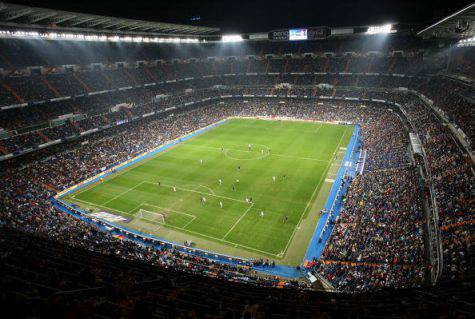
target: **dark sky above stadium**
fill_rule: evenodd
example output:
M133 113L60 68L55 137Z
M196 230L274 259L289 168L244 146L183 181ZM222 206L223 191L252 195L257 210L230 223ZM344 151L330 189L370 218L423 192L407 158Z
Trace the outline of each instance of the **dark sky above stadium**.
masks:
M436 0L432 1L414 0L288 0L232 0L142 0L126 1L114 0L31 0L27 1L17 0L6 1L6 2L71 11L136 19L219 27L224 32L249 32L268 31L281 28L321 26L350 26L394 22L413 24L417 23L425 26L464 7L473 1L467 0ZM199 20L193 19L199 16Z

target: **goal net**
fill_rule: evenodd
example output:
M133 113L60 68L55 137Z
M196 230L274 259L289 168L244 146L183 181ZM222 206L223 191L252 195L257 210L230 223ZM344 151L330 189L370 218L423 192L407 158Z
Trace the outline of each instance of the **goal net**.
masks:
M138 209L140 210L136 213L135 217L145 220L149 221L156 222L164 224L165 223L166 215L167 214L156 212L149 211L142 209Z

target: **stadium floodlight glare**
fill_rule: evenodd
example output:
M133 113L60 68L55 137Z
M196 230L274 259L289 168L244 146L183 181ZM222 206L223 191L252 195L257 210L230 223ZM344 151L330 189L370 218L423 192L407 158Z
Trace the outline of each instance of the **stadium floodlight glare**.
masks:
M368 27L368 29L366 32L366 34L384 34L391 33L392 31L392 24L384 24L386 25L372 26Z
M223 35L221 41L224 42L228 43L231 42L242 42L243 40L242 36L240 35Z
M459 40L459 42L457 44L458 47L468 47L475 46L475 36L468 38Z
M201 41L197 38L164 38L137 36L119 36L117 35L109 36L102 34L94 34L86 33L88 34L74 33L46 32L42 33L32 31L23 31L19 30L15 31L5 30L0 30L0 37L5 38L22 38L39 39L62 40L80 41L103 42L124 42L147 43L198 43Z

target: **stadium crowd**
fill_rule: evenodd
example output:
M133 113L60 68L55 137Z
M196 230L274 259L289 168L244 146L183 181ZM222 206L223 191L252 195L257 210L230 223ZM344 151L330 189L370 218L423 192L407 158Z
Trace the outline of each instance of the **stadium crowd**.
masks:
M448 129L427 105L411 93L393 89L403 87L418 91L430 98L472 139L473 129L467 114L474 104L466 99L467 86L452 79L428 76L426 70L435 70L418 54L409 57L394 55L373 57L353 43L344 50L356 49L359 54L315 57L296 54L290 57L273 48L274 57L237 58L163 61L138 65L138 60L97 69L92 65L84 65L75 70L50 70L58 66L46 65L48 72L23 73L22 68L35 64L35 57L22 53L18 69L0 64L5 71L0 76L0 106L27 103L25 107L0 110L0 127L6 129L6 138L0 140L0 155L33 148L52 140L75 138L1 163L0 196L4 207L0 212L0 220L4 226L56 240L78 248L96 251L102 254L143 261L166 268L242 282L252 282L261 285L309 288L304 282L278 279L255 273L252 262L244 266L232 266L181 252L164 246L157 249L113 237L88 223L61 212L49 202L50 196L104 170L173 139L229 116L281 116L316 120L358 123L362 124L362 147L368 152L364 173L353 180L327 246L313 269L339 290L350 291L390 287L404 288L422 285L427 268L423 248L423 217L418 177L409 153L408 131L414 131L421 138L434 186L444 250L444 276L452 280L469 276L473 233L474 189L473 164ZM407 120L395 109L370 102L285 99L291 96L351 97L381 99L400 103L407 114ZM22 44L8 44L4 55L8 61ZM283 99L247 98L247 94L277 95ZM75 114L55 127L51 120L69 113ZM241 98L220 99L219 103L212 98L240 94ZM326 50L337 49L339 45L322 44ZM110 51L104 46L98 56L108 56ZM65 96L72 98L60 101L46 101ZM155 53L144 50L144 57L153 57ZM84 64L96 62L81 56ZM99 129L90 135L80 135L94 129ZM328 74L290 74L299 72ZM144 87L144 83L163 83ZM357 75L350 72L371 73Z
M68 150L49 156L45 159L5 173L1 183L2 195L5 199L6 209L1 219L8 225L58 239L64 242L86 248L90 245L98 248L101 253L117 253L117 247L109 242L118 240L89 227L85 223L58 211L49 204L48 199L54 192L73 185L105 169L184 134L229 116L282 116L332 121L361 122L369 137L363 137L366 149L385 153L374 158L368 156L368 167L380 169L381 161L380 156L390 159L396 158L391 153L402 154L407 142L399 133L397 124L398 118L393 112L383 111L385 115L380 117L381 109L373 106L362 107L350 107L354 102L344 102L322 105L317 108L310 102L302 102L283 104L273 101L231 101L224 104L211 104L159 119L144 119L111 128L100 133L91 140L85 140ZM161 255L157 262L163 266L180 268L184 259L188 264L187 256L180 253L171 252ZM396 245L401 240L397 234L384 238L399 250L399 259L419 265L423 264L420 258L409 259L405 247ZM140 245L118 241L117 245L126 245L125 257L144 255L146 260L152 258L143 253ZM383 127L387 129L388 140L384 147L370 133L378 133ZM415 228L413 238L406 239L417 252L421 250L420 235ZM403 226L407 224L409 217L417 221L419 211L416 208L397 221ZM252 267L242 267L234 273L245 273L246 279L252 269ZM202 264L198 268L202 274L213 273ZM400 161L397 166L403 171L408 162ZM107 243L102 246L89 244L88 240ZM367 203L368 207L380 200L376 197ZM369 175L373 183L381 177ZM391 207L395 211L403 211L405 207ZM360 287L349 284L348 289L359 289ZM227 273L227 266L223 266L223 274ZM213 262L211 268L219 267ZM80 243L75 242L81 237ZM292 282L288 285L297 285Z
M163 109L170 105L182 104L228 94L254 94L260 90L263 94L323 96L357 97L364 98L388 98L388 90L404 86L419 90L434 100L435 104L447 113L452 121L461 127L471 142L473 135L469 119L464 114L470 111L471 103L467 95L469 90L461 84L444 78L411 78L388 76L346 75L285 76L273 75L252 76L248 77L244 76L203 78L146 87L135 87L122 91L114 90L95 95L74 98L69 100L51 101L20 108L6 109L0 112L0 127L6 130L6 135L0 139L0 154L6 154L23 150L60 138L77 135L90 129L114 124L119 121ZM381 92L358 90L341 89L341 86L381 87L383 82L386 89ZM325 83L338 84L337 88L316 88L313 83ZM277 88L274 83L296 83L286 88ZM449 86L453 89L447 93L439 88Z
M408 102L405 107L424 146L435 191L435 196L443 241L442 245L444 250L444 276L451 279L464 278L469 275L473 233L473 213L475 209L475 203L473 199L475 180L471 159L457 142L447 126L442 124L439 118L422 102L416 99ZM407 97L400 98L407 99Z
M299 318L320 317L327 318L364 317L410 317L422 313L429 318L469 318L471 313L470 299L473 294L473 285L460 286L453 283L427 288L395 290L384 290L373 293L348 294L321 292L309 290L277 289L228 281L224 283L222 279L205 276L191 276L186 272L164 269L150 263L123 259L122 257L93 253L85 249L68 246L57 241L45 239L40 241L37 237L0 226L0 260L4 267L0 282L3 289L0 299L4 316L18 318L35 317L40 313L49 318L65 317L82 318L96 317L131 318L188 318L199 317L222 318L260 318L269 316Z
M425 275L423 244L423 214L416 184L417 180L416 175L412 169L398 169L381 170L368 172L355 178L351 184L346 199L344 207L337 220L330 239L323 253L318 269L327 280L342 290L372 290L383 287L394 287L401 288L423 283Z

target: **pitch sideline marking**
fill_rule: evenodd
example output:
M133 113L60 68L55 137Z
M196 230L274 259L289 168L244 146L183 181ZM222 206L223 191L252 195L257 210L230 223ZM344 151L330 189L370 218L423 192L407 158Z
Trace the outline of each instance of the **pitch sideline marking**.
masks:
M302 213L300 217L299 221L294 229L290 238L289 239L283 252L285 254L296 232L296 231L300 226L300 224L309 206L313 201L312 200L315 195L316 192L324 179L323 173L321 177L321 178L308 202L306 207ZM336 152L341 144L342 140L345 135L347 131L348 127L346 127L345 130L341 136L338 144L336 147L334 152ZM328 170L333 162L331 159L325 169L326 172L325 177L328 173Z
M240 217L232 226L222 238L222 239L226 238L229 234L236 226L248 212L254 205L254 203L252 203L245 211Z
M106 206L99 204L98 204L83 200L73 197L75 201L76 201L93 206L118 212L128 215L134 215L129 213L128 212L122 211L121 210Z

